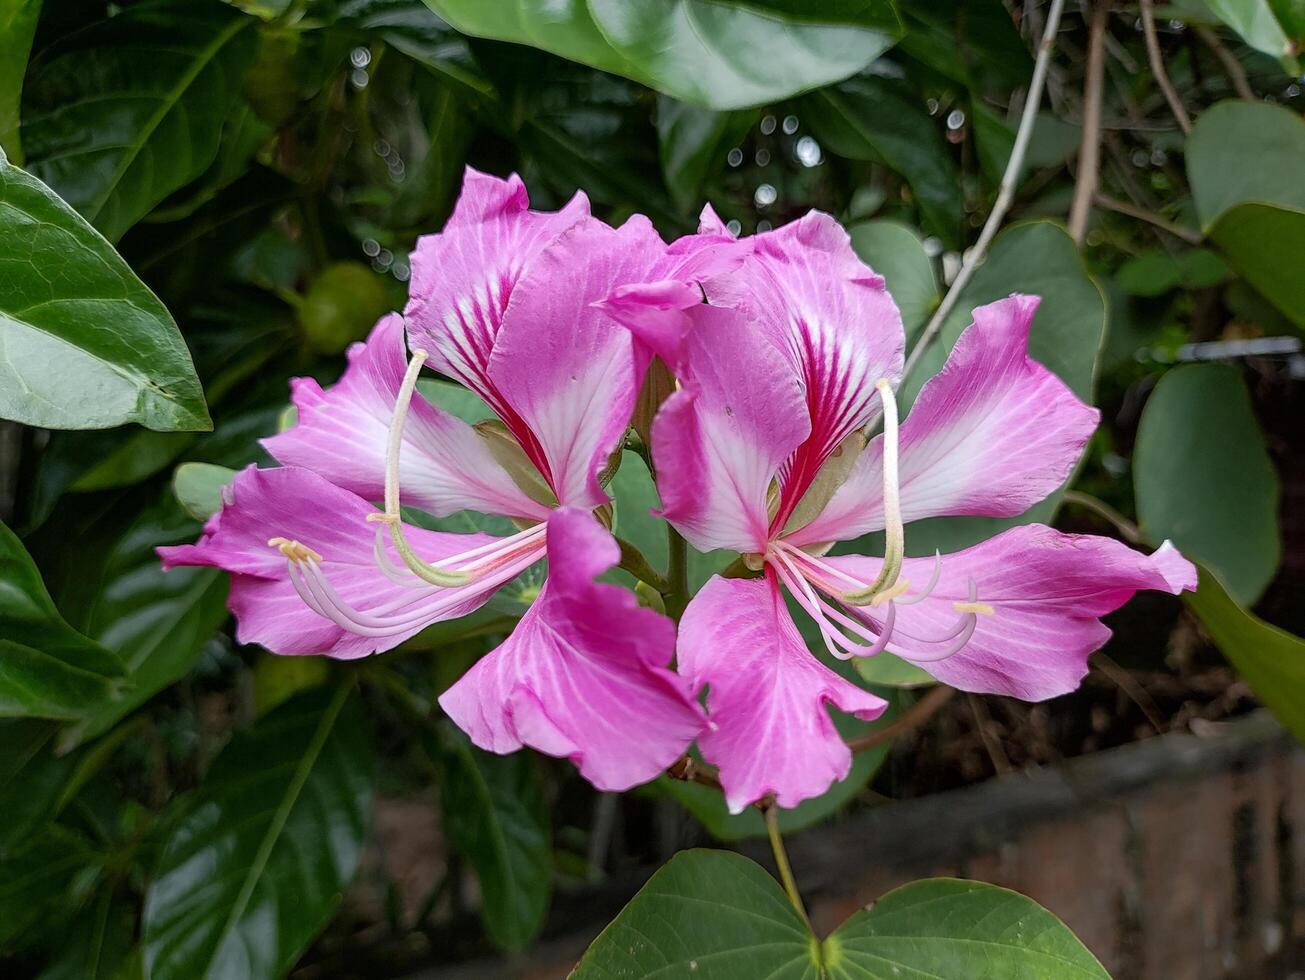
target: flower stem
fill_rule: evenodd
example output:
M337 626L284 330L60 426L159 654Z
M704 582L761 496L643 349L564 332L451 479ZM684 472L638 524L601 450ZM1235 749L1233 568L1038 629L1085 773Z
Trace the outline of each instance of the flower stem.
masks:
M671 586L667 578L658 573L639 549L634 545L618 536L616 539L620 549L619 567L665 596L670 590Z
M811 930L811 924L796 884L778 825L778 808L773 802L764 809L765 822L781 883L790 901L802 922Z
M669 587L664 593L667 612L678 623L688 601L687 562L687 542L668 522L667 526L668 544L668 562L667 583Z

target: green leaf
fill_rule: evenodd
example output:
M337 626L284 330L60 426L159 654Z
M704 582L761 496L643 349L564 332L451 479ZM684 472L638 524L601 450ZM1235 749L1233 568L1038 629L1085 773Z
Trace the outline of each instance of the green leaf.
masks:
M594 941L573 973L572 980L612 980L647 977L692 977L699 980L819 980L818 944L790 904L777 882L753 861L735 853L707 850L681 851L662 867ZM963 971L952 976L969 976Z
M1117 272L1117 282L1124 292L1134 296L1157 297L1179 287L1191 290L1217 285L1230 277L1229 269L1220 257L1208 249L1196 248L1174 255L1159 249L1150 250L1125 262Z
M20 850L0 860L0 950L28 945L70 914L103 867L105 856L97 851L80 835L60 826L52 824Z
M956 244L964 206L959 173L950 149L941 135L938 122L928 114L919 96L904 83L868 74L815 92L801 101L800 116L811 128L819 141L838 155L852 159L881 162L908 180L927 225L947 242Z
M236 471L229 468L205 463L183 463L174 471L173 490L178 501L187 514L196 520L205 521L222 507L222 489L236 477Z
M75 761L69 755L57 756L51 750L58 727L52 722L26 719L0 721L0 811L6 816L0 830L0 859L5 859L44 828L60 797Z
M58 613L30 556L13 532L0 523L0 717L33 717L60 720L79 719L92 703L113 703L121 697L122 662L105 648L73 629Z
M21 94L31 46L42 4L39 0L0 0L0 150L20 166L23 160L19 136Z
M934 685L938 682L923 669L886 651L871 657L856 657L854 663L857 673L867 682L873 685L907 689Z
M92 905L73 920L61 940L50 963L38 976L36 980L128 980L127 968L133 954L134 911L124 902L116 902L112 888L102 890Z
M744 136L756 117L756 112L715 112L663 96L658 99L656 119L662 171L666 184L679 208L686 211L700 207L708 181L725 169L727 154Z
M761 105L846 78L872 62L901 35L901 26L890 0L866 0L856 3L798 3L794 0L756 0L750 4L732 0L648 0L634 5L623 0L575 0L562 5L532 0L509 5L486 4L481 0L427 0L429 6L458 30L481 37L527 44L598 69L621 75L679 99L707 108L726 110Z
M1235 207L1221 215L1210 232L1210 236L1220 247L1240 274L1299 328L1305 328L1305 278L1298 273L1305 258L1305 210L1284 208L1260 203L1247 203Z
M1288 5L1280 0L1217 0L1203 0L1206 7L1224 23L1242 36L1246 43L1260 51L1276 58L1284 58L1299 52L1299 48L1290 42L1274 11L1275 7L1284 8Z
M1285 107L1231 100L1212 107L1198 118L1186 146L1187 167L1194 201L1204 229L1244 277L1300 327L1305 327L1305 286L1299 273L1305 255L1305 184L1295 176L1305 155L1305 121Z
M255 51L254 21L225 4L204 2L188 6L181 16L170 3L142 4L69 35L44 53L29 78L23 137L33 171L114 242L166 196L202 174L215 159L224 121L239 95L241 78Z
M720 790L699 784L662 777L657 784L659 789L677 800L719 840L728 841L765 836L767 832L761 811L751 806L738 815L730 814ZM804 801L794 808L780 810L779 825L783 833L795 832L818 823L840 810L861 793L883 764L892 741L885 741L870 749L854 753L851 770L846 778L834 784L822 795ZM844 740L860 736L893 722L899 716L899 701L894 692L883 691L890 703L884 714L873 722L865 722L840 712L831 712L835 726Z
M1210 570L1198 564L1199 586L1195 593L1184 593L1183 598L1199 618L1216 644L1258 696L1299 739L1305 740L1305 641L1258 618L1240 606Z
M48 428L104 428L132 421L159 430L212 428L189 353L173 320L158 299L140 282L110 245L40 181L8 163L0 153L0 208L7 232L0 238L0 273L6 286L0 293L0 417Z
M143 915L143 944L147 974L154 980L238 980L283 976L329 919L357 867L367 825L373 786L373 756L356 707L349 704L349 686L314 692L286 704L231 741L216 760L187 815L173 831L146 897Z
M227 575L211 568L180 568L164 573L154 549L158 546L193 542L201 529L165 496L161 503L144 511L118 540L112 542L96 579L98 588L84 599L88 612L86 631L107 647L122 654L131 687L118 700L103 699L84 705L78 724L63 738L66 746L100 734L191 669L203 649L226 618Z
M850 229L852 244L859 257L885 278L888 291L901 311L908 344L912 342L937 307L940 298L932 261L925 252L921 236L907 225L891 220L875 220L856 225Z
M445 829L454 848L474 866L482 892L481 919L491 940L509 951L522 951L542 928L549 902L553 874L549 812L535 759L525 751L506 756L493 755L473 747L461 732L449 730L441 743L440 794Z
M1186 556L1203 563L1227 584L1236 600L1248 606L1262 593L1279 565L1281 546L1277 522L1278 480L1253 413L1249 395L1237 369L1213 363L1181 366L1165 374L1153 390L1140 419L1134 454L1134 485L1141 530L1152 540L1170 539Z
M1052 978L1062 980L1109 980L1109 975L1070 930L1052 914L1023 895L986 883L940 878L914 882L888 893L867 909L857 912L823 942L823 958L829 980L924 980L928 978L965 978L969 980L1007 980L1011 978Z

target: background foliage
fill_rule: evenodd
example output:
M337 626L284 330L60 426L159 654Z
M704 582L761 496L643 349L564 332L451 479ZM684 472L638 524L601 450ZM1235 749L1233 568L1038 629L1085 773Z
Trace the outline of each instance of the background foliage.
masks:
M551 208L582 187L606 218L647 212L667 237L691 230L704 199L747 234L821 207L839 217L902 307L910 340L919 337L994 201L1013 144L1046 8L996 0L591 0L568 4L420 0L0 0L0 755L0 973L51 978L275 978L296 968L385 975L426 959L526 949L544 925L552 894L583 888L616 860L659 862L687 838L733 840L763 832L757 812L730 817L712 790L664 778L628 801L594 796L565 765L527 755L489 757L440 720L433 698L508 630L523 605L503 600L360 665L275 657L232 641L222 576L204 569L160 573L153 547L194 539L232 468L268 460L255 441L283 424L290 375L336 376L344 348L404 297L412 242L447 217L465 164L524 175L536 205ZM1105 414L1071 488L1019 518L1174 543L1203 566L1189 614L1286 725L1305 737L1305 641L1299 527L1283 542L1280 499L1301 493L1300 335L1305 326L1305 124L1300 117L1300 5L1266 0L1186 0L1158 9L1158 46L1179 107L1156 84L1138 7L1123 3L1101 21L1102 73L1091 76L1089 13L1067 10L1011 215L904 393L908 401L982 303L1018 291L1042 294L1032 353ZM958 975L924 908L947 910L955 945L982 919L996 974L1053 957L1087 977L1104 975L1066 930L1026 899L969 882L922 882L893 893L816 946L770 877L736 854L688 850L673 859L596 943L577 975L601 977L632 967L623 930L694 921L684 902L714 903L716 924L693 938L721 976L878 976L884 965ZM422 895L404 894L372 821L376 796L438 809L448 858ZM618 529L657 562L666 556L647 473L630 453L615 482ZM865 802L890 746L885 742L826 795L783 816L788 831ZM913 554L968 546L1011 522L934 520L907 540ZM864 665L864 682L888 688L896 711L912 702L919 675L886 656ZM1159 667L1165 634L1123 620L1114 654ZM431 394L457 412L476 412L457 388L432 381ZM1091 220L1065 227L1076 194ZM698 583L720 563L694 555ZM658 957L677 939L650 936ZM868 725L839 718L851 737Z

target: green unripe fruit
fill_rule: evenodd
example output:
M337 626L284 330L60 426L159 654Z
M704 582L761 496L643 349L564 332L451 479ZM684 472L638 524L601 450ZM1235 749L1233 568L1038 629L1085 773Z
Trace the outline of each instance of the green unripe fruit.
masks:
M353 341L363 339L374 324L390 308L383 281L366 266L358 262L344 261L328 265L311 285L302 300L297 314L308 346L314 351L324 354L339 354Z

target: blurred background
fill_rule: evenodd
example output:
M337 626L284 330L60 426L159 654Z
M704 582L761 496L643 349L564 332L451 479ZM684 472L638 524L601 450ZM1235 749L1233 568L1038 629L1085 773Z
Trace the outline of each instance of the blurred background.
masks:
M729 817L712 789L667 778L624 796L598 794L557 759L482 754L442 719L434 698L512 628L533 582L466 621L439 625L390 653L355 665L279 657L234 642L224 577L207 569L160 573L153 547L193 540L231 469L270 461L255 441L286 425L290 376L332 381L379 314L404 306L413 243L447 219L466 165L525 178L534 207L554 208L582 188L607 220L646 212L667 239L692 231L706 201L741 235L769 230L817 207L838 217L902 308L909 341L919 337L995 204L1016 138L1050 5L1029 0L653 0L638 4L468 0L0 1L0 140L7 155L85 216L167 306L193 356L214 425L207 433L120 426L69 432L20 413L0 424L4 585L53 597L53 616L121 659L126 686L58 676L37 699L0 666L0 975L51 978L559 977L648 875L676 849L715 842L759 854L760 814ZM1203 568L1195 596L1142 595L1108 620L1115 632L1079 692L1042 704L964 695L931 700L927 679L888 656L866 664L859 680L889 694L895 707L876 724L838 718L847 736L885 731L844 782L783 818L818 930L897 883L927 874L960 874L1021 889L1064 918L1117 978L1286 977L1305 969L1305 757L1290 733L1305 736L1305 129L1300 61L1305 12L1294 0L1193 0L1161 5L1090 0L1064 5L1035 122L1004 225L942 327L914 387L939 366L975 306L1017 291L1042 295L1031 352L1102 411L1102 423L1069 486L1019 519L931 520L907 533L909 553L958 550L1020 520L1121 537L1149 548L1168 538ZM618 531L665 562L648 473L631 453L614 482ZM0 352L12 316L0 246ZM693 557L698 582L721 565L710 555ZM437 526L469 531L485 526L458 514Z

